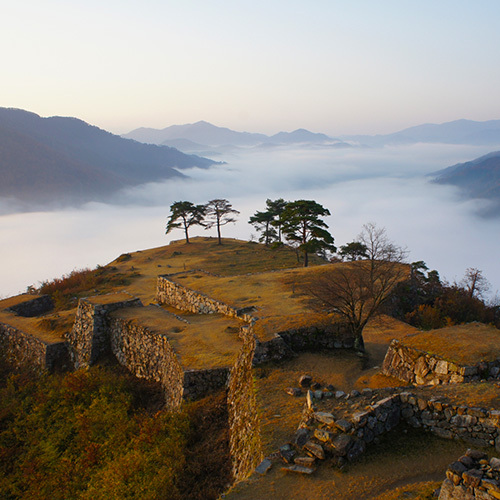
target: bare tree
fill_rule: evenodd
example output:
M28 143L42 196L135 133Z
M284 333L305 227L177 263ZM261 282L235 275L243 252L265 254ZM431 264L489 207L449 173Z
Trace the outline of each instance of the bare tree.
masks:
M232 208L232 206L227 199L212 199L205 206L205 218L204 227L207 229L217 226L218 244L222 244L220 227L227 224L236 222L235 216L240 213L240 212Z
M486 292L490 291L490 284L486 278L482 273L482 271L476 268L467 268L464 277L459 285L467 292L467 294L470 298L475 297L482 298Z
M406 251L389 240L384 228L378 228L373 222L365 225L357 240L366 246L367 259L335 265L329 270L321 274L306 286L307 291L313 298L313 303L315 307L338 314L343 318L355 340L355 346L357 350L364 352L363 330L369 320L380 312L382 307L389 297L396 284L409 276L409 266L405 265Z

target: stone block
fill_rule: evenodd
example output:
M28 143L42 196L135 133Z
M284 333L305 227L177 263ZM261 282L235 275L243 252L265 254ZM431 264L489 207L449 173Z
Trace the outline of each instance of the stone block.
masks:
M297 457L294 459L294 463L301 466L306 467L312 468L317 460L313 457L305 456L300 456L302 457Z
M339 428L342 432L347 433L352 429L352 423L344 419L341 419L335 422L335 426Z
M314 419L319 422L326 425L333 425L335 422L333 414L328 412L315 412L313 415Z
M292 472L296 473L309 475L313 473L314 469L310 467L303 466L295 464L296 465L291 465L283 467L282 468L283 471Z
M314 437L320 441L325 442L330 442L335 435L335 434L324 429L315 429L314 432Z
M335 455L342 456L346 456L350 448L354 444L354 439L351 435L345 434L341 434L336 437L332 443L333 451Z
M315 443L311 441L308 441L304 446L303 448L309 453L313 456L321 460L325 460L325 453L323 447L319 444Z
M266 474L268 471L272 466L272 461L267 458L266 458L256 467L255 472L262 475Z

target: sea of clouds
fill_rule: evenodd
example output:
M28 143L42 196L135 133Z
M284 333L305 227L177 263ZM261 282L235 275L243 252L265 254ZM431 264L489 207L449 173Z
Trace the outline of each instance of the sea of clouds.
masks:
M49 212L9 213L4 204L4 215L0 215L0 233L2 237L0 248L0 298L25 291L26 287L83 268L106 264L122 253L160 246L183 236L181 231L164 235L170 204L181 200L203 203L214 198L227 198L240 213L238 223L223 227L223 236L249 239L258 233L246 222L256 210L264 210L266 198L313 199L327 207L332 215L325 219L338 247L353 240L367 221L386 228L389 237L396 243L409 249L409 261L423 260L449 281L460 280L467 267L478 267L492 283L492 293L500 289L500 267L496 256L500 245L499 218L481 218L478 213L488 204L483 200L464 200L455 188L430 183L427 174L454 164L470 160L492 151L492 147L416 144L418 145L376 148L287 147L240 149L231 151L215 158L227 162L208 169L183 170L187 178L148 184L119 193L106 203L90 203L82 207ZM192 235L215 236L215 229L206 231L198 227L192 229Z

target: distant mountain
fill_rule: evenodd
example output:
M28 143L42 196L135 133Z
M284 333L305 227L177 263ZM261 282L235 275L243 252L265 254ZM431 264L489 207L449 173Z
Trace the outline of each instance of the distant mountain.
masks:
M162 129L142 128L136 129L122 136L139 141L154 144L169 144L180 139L194 142L203 147L248 146L255 146L263 144L274 144L272 145L303 143L334 143L339 141L324 134L310 132L304 129L299 129L292 132L281 132L272 136L257 133L237 132L230 129L216 126L204 121L200 121L193 124L175 125Z
M471 161L455 165L435 173L434 182L442 184L449 184L458 186L467 197L474 198L483 198L492 200L497 202L496 207L491 210L500 215L500 151L496 151Z
M472 145L500 145L500 120L493 120L480 122L462 119L441 124L424 124L408 128L398 132L385 135L376 135L372 136L366 135L345 136L344 139L368 146L375 146L421 143L471 144Z
M17 109L0 108L0 196L15 198L30 204L64 203L78 203L94 200L106 200L109 195L125 187L163 179L183 176L175 169L195 166L206 167L214 163L209 159L186 155L175 149L164 146L148 145L125 139L88 124L78 119L57 117L43 118L33 113Z

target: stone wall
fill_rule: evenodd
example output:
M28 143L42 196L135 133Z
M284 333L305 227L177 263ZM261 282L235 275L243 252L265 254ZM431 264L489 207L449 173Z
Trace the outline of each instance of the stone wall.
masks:
M314 326L292 329L275 333L271 340L262 342L257 339L253 361L254 365L269 361L278 360L293 356L296 351L324 349L353 348L355 340L349 336L346 326L340 322L322 327ZM250 330L258 319L251 315L253 307L238 309L211 298L202 293L188 288L174 281L168 276L158 276L156 300L161 304L168 304L178 309L199 314L209 314L220 313L230 317L238 318L248 324L241 328Z
M477 450L469 450L463 456L449 466L446 473L446 478L442 484L439 496L439 500L491 500L500 499L500 460L494 456L488 460L487 454Z
M199 314L207 314L220 313L230 317L238 318L246 322L251 322L253 318L249 313L248 308L235 308L223 302L211 298L200 292L188 288L177 283L170 279L169 275L158 276L157 283L157 290L156 299L158 303L170 305L180 310L187 311Z
M184 372L183 391L183 398L188 399L195 400L203 397L227 386L230 372L230 368L222 367L223 368L218 368L199 370L188 370Z
M298 328L280 332L277 333L293 351L315 350L322 349L341 349L346 348L351 350L354 346L354 339L350 334L346 324L338 322L320 326L310 326L302 328Z
M107 315L114 310L126 307L141 306L142 304L140 300L131 296L123 300L123 294L117 294L117 301L113 301L112 294L106 297L111 299L106 303L93 302L91 299L80 299L73 328L66 336L69 346L69 351L71 360L75 369L89 366L95 363L99 358L108 354L111 352L110 340L107 329Z
M397 340L393 340L384 359L382 370L385 374L416 385L430 384L432 385L475 381L486 378L499 378L500 372L500 360L488 362L482 362L473 366L461 366L446 360L436 355L430 354L418 349L404 345Z
M36 296L32 299L21 302L6 309L6 310L14 313L20 316L27 317L33 317L41 315L46 313L53 309L54 305L50 296L46 295L39 295L41 296Z
M112 317L109 321L110 346L112 352L120 363L138 377L156 381L162 385L165 395L166 404L171 408L178 408L182 401L184 376L182 368L166 337L151 331L144 327L136 324L129 320Z
M31 335L9 325L0 323L0 348L5 354L7 361L15 367L33 369L36 371L52 371L65 368L69 366L68 350L65 342L49 343L43 341Z
M262 449L260 437L260 429L253 378L252 365L255 348L255 337L248 331L248 334L239 353L237 360L230 373L227 396L229 420L230 450L233 466L233 477L238 481L243 479L250 475L262 459Z
M307 430L308 439L315 447L320 446L323 454L330 454L340 465L347 460L353 460L363 453L368 445L375 441L377 437L393 429L402 421L416 428L431 432L442 438L462 440L479 447L495 446L500 452L500 410L488 409L448 404L408 392L396 392L370 404L362 398L365 391L376 398L377 393L368 389L359 394L342 395L343 400L348 397L353 410L340 416L328 411L318 411L312 390L308 394L308 404L304 411L301 427ZM337 401L332 408L340 408L341 402ZM356 406L365 407L362 411L355 410ZM360 398L360 403L356 404L356 398ZM344 400L344 406L349 403Z

